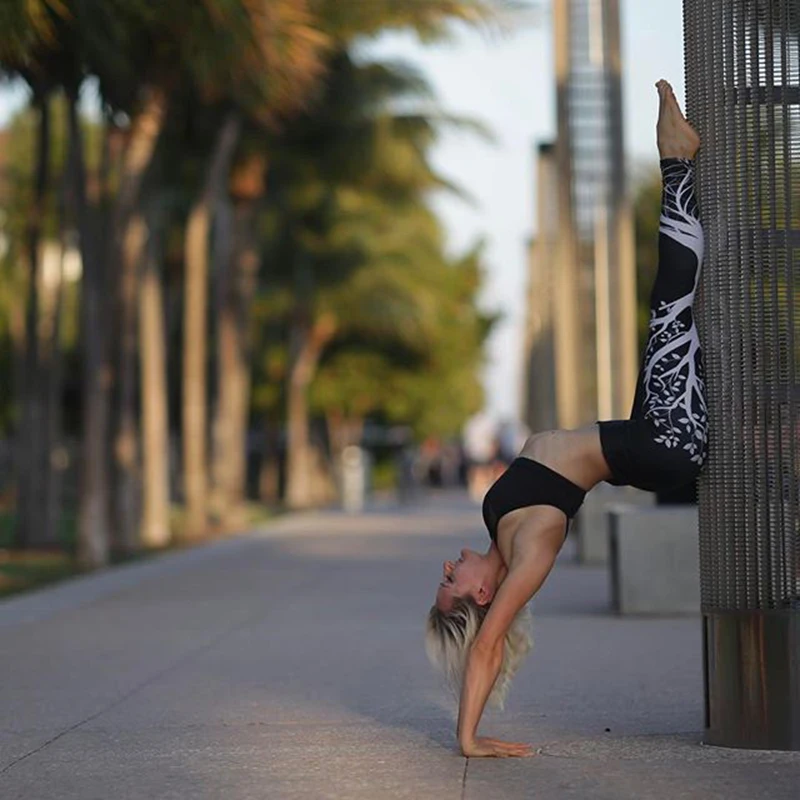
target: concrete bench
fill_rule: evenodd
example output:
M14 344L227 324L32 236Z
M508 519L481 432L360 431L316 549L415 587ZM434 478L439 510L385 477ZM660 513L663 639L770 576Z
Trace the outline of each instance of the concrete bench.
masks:
M696 506L654 506L650 508L618 505L609 511L609 558L612 608L619 614L665 614L700 613L699 551L698 540L698 510Z
M577 555L580 562L586 564L608 564L609 550L608 513L613 506L621 503L629 505L648 507L655 503L655 495L629 487L616 487L603 483L594 488L587 496L575 520L577 533Z

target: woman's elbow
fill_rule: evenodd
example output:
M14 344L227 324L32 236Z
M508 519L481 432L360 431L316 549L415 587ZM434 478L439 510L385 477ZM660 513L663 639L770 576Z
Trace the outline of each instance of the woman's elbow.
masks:
M503 640L497 640L490 641L479 636L473 644L471 649L473 657L490 666L498 669L502 663L503 655Z

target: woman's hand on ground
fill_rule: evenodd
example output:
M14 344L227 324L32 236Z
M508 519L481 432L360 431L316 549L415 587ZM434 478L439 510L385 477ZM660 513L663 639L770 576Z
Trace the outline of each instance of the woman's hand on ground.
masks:
M461 749L464 756L469 757L497 757L501 758L516 757L530 757L534 755L532 746L524 743L507 742L485 737L477 737L472 742L461 742Z

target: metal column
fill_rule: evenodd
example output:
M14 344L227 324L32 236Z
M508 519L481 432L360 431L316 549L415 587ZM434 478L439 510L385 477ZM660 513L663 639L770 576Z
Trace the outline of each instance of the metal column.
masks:
M706 740L713 745L800 750L800 329L800 4L793 0L683 0L688 114L703 138L698 170L700 206L708 243L698 313L704 348L711 419L710 458L700 484L700 557L705 656Z

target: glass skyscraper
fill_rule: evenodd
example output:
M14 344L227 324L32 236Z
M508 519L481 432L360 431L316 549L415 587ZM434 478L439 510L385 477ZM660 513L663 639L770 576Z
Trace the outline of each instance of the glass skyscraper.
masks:
M571 427L600 419L628 416L637 374L635 278L632 218L626 188L622 125L619 13L619 0L553 0L557 93L557 140L555 144L556 191L538 194L538 203L555 207L558 229L555 248L547 248L549 263L538 263L542 248L533 248L532 270L542 284L542 270L550 270L551 332L553 341L556 418L559 427ZM533 424L537 415L528 404L526 417Z

